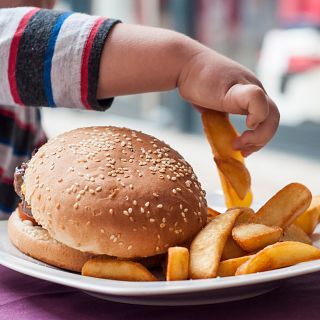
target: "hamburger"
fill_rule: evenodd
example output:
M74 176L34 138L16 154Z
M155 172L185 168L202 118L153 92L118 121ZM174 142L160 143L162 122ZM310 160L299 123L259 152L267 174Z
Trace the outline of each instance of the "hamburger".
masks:
M15 178L15 189L22 202L9 219L8 231L11 241L19 250L28 255L51 265L80 273L84 263L93 256L106 255L120 259L135 260L157 257L166 253L169 247L183 245L191 241L207 222L207 205L204 192L192 168L179 153L163 142L152 136L131 129L106 126L82 128L64 133L46 143L34 154L29 162L16 169Z

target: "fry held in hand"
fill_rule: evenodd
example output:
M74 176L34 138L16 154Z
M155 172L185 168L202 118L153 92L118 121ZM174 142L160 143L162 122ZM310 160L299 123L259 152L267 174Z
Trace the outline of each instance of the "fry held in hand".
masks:
M189 252L187 248L183 247L171 247L168 251L168 259L166 271L166 281L187 280L189 277Z
M108 257L104 257L96 257L89 260L85 263L82 269L82 275L85 276L115 280L130 281L157 281L156 277L150 272L141 264L136 262L116 260Z
M281 242L268 246L254 255L246 262L239 267L234 275L240 275L249 274L271 270L291 266L299 263L308 261L313 260L320 259L320 250L313 246L304 243L289 241Z
M237 226L233 228L232 233L233 238L240 247L244 250L248 252L252 252L263 248L278 241L282 235L283 230L279 227L275 226L270 227L265 225L258 224L254 224L248 223L250 224L242 224Z
M251 184L251 178L249 172L242 162L233 158L224 158L214 157L214 160L217 166L220 171L224 176L227 181L235 191L241 200L243 200L250 190Z
M312 197L312 201L309 208L301 215L294 221L294 224L298 226L304 230L308 235L311 235L316 227L319 221L320 215L320 196Z
M312 197L311 193L308 188L301 184L297 183L291 183L282 189L277 193L260 208L251 221L252 223L256 223L271 226L278 226L284 229L288 226L300 215L307 210L310 205Z
M222 159L231 158L237 160L243 164L244 164L244 159L240 152L233 149L232 145L238 134L228 118L226 114L212 110L210 111L206 111L202 113L202 119L204 130L215 158L224 158ZM219 172L221 183L225 198L226 204L228 208L236 206L250 206L252 202L252 194L249 187L249 191L246 184L245 186L245 190L237 191L234 188L222 172L218 170ZM240 183L236 184L240 189ZM244 170L244 166L239 170ZM235 179L232 180L235 184ZM229 180L231 180L230 175ZM240 195L236 192L240 193Z
M192 242L190 249L190 277L193 279L203 279L216 277L223 249L226 242L230 234L236 219L240 213L240 210L236 209L216 217L203 228L197 235Z

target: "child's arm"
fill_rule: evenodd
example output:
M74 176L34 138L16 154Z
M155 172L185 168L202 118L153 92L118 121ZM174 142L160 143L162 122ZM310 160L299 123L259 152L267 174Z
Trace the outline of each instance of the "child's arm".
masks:
M196 106L230 113L247 115L247 127L252 130L247 131L234 143L235 147L241 150L246 155L261 148L272 138L278 126L279 120L279 113L275 105L265 92L261 84L249 70L191 39L180 34L167 30L133 25L119 24L113 29L103 51L100 67L100 76L98 86L98 97L102 98L135 93L170 90L178 87L181 96L188 101Z
M259 149L269 141L278 127L279 115L274 103L268 98L259 82L250 71L185 36L168 30L124 24L119 24L114 20L75 13L66 13L49 10L42 10L30 8L4 9L0 10L0 104L7 105L65 107L105 110L113 101L105 98L126 94L168 90L178 88L182 97L199 108L208 108L230 113L247 115L247 125L249 129L233 145L247 155Z

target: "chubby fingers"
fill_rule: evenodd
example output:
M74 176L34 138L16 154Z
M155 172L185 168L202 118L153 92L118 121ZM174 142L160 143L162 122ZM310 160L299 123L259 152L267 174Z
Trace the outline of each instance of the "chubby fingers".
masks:
M234 84L227 92L223 101L223 110L228 113L236 114L240 114L247 115L246 124L249 129L255 129L262 123L266 120L269 114L269 107L268 98L266 94L263 89L256 85L252 84Z
M252 130L243 131L242 135L235 140L233 146L236 149L241 151L244 156L247 156L256 151L262 148L265 144L269 142L274 135L278 127L280 118L279 112L274 102L266 95L268 106L268 113L266 118L261 122Z

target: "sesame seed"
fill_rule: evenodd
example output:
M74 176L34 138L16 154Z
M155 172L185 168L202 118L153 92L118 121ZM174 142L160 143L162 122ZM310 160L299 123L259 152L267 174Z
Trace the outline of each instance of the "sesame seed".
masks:
M166 225L163 223L161 223L160 226L160 228L165 228Z
M92 189L89 190L90 194L95 194L95 191Z
M130 244L127 249L130 250L133 248L132 244L131 246Z
M172 191L175 195L177 193L176 189L172 189Z
M80 190L79 193L80 195L84 195L85 193L85 191L84 190Z
M76 209L78 209L79 208L79 204L77 203L76 203L72 206Z
M155 219L154 218L150 218L149 220L151 223L155 222Z
M60 177L58 180L59 183L63 181L62 177L61 179Z
M95 191L98 192L102 191L102 187L100 186L98 187L97 187Z
M131 214L133 210L132 208L128 208L128 212Z
M76 197L76 200L80 200L81 199L81 195L79 193Z
M133 200L133 205L137 206L135 205L137 205L137 201L135 200Z
M161 204L157 205L157 208L163 208L163 206L164 205Z
M124 215L129 216L129 212L126 210L124 210L123 213Z
M145 207L148 207L150 203L148 202L146 202L145 205Z
M109 213L112 214L113 214L113 209L109 209Z
M156 248L156 251L160 251L160 247L158 245Z
M140 208L141 213L144 213L145 212L143 207Z

